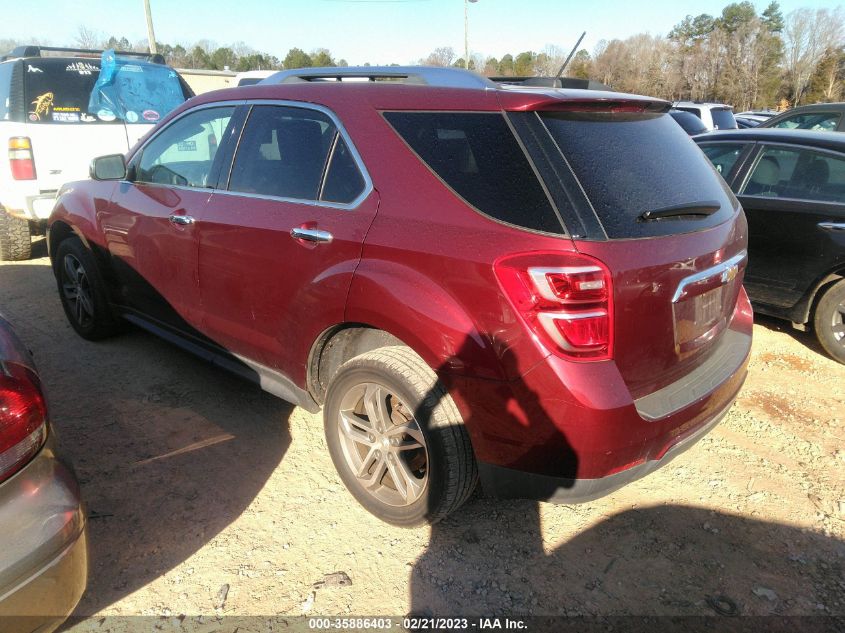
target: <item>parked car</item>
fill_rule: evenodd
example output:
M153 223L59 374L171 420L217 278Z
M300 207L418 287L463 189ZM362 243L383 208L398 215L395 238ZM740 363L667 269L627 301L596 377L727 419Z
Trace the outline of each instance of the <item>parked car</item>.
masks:
M693 114L682 110L673 109L669 111L670 116L681 126L688 135L692 136L708 132L709 130L706 125L702 122L700 118Z
M0 616L4 623L4 631L51 631L58 627L74 609L86 588L88 564L85 517L75 476L58 454L40 381L31 355L5 319L0 314L0 529L3 535L3 547L0 551Z
M835 133L774 129L761 128L714 134L695 139L739 198L749 221L749 261L745 284L756 311L788 320L800 327L811 325L819 342L829 355L840 362L845 362L845 137Z
M831 132L836 131L841 132L845 131L845 102L838 103L823 103L796 107L767 120L761 127L770 128L793 129Z
M5 148L0 154L0 260L20 260L30 258L32 234L42 234L60 185L86 176L91 159L99 155L126 151L162 117L193 94L175 70L165 65L161 56L30 46L23 46L0 58L0 142Z
M702 121L708 130L721 129L737 129L737 124L731 106L725 104L687 101L682 101L673 103L673 108L694 114L697 117Z
M252 71L246 71L238 73L235 77L235 81L234 82L235 86L244 86L256 84L277 72L272 70L254 70Z
M727 411L744 380L753 317L742 284L747 230L740 206L696 146L668 115L668 102L616 93L501 86L465 70L411 67L288 70L253 86L199 96L179 109L128 155L95 159L91 180L63 188L50 222L48 245L65 313L79 335L93 340L112 335L123 318L260 383L266 390L316 413L322 406L328 450L345 485L367 510L401 526L440 519L462 504L480 478L489 494L574 502L594 498L656 469L711 429Z
M745 129L757 127L761 122L759 120L742 116L735 116L736 123L738 129Z
M778 112L770 110L753 110L735 113L735 117L742 117L747 119L754 120L760 123L764 122L769 119L778 114Z

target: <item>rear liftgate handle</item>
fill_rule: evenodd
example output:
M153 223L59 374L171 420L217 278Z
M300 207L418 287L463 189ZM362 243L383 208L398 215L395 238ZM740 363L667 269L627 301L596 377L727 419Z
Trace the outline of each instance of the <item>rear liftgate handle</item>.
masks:
M291 237L295 239L302 240L319 244L322 243L330 243L333 239L333 235L326 231L316 229L298 228L293 228L290 232Z

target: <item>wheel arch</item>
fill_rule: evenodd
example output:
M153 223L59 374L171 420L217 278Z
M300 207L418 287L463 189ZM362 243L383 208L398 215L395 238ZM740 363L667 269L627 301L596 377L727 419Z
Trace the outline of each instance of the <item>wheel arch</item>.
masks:
M807 324L813 320L818 303L827 290L834 285L845 278L845 263L841 263L835 268L824 275L814 284L805 297L796 306L793 310L792 321L799 324Z
M330 381L342 364L356 356L384 347L400 345L413 349L403 341L389 332L369 324L363 323L352 322L338 324L323 331L312 345L307 362L307 390L318 404L324 404L326 392Z

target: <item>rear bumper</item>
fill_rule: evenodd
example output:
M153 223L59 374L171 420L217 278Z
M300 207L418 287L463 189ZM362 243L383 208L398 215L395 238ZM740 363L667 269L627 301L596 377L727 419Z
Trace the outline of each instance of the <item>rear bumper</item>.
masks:
M690 448L719 423L726 415L733 402L709 422L675 444L660 458L648 461L608 476L594 479L579 479L556 477L516 470L490 464L478 463L479 475L485 493L498 498L516 498L540 500L555 503L579 503L591 501L606 495L659 469Z
M53 440L49 439L47 444L26 467L0 486L0 532L6 545L0 552L0 613L4 631L49 631L59 626L79 602L87 583L88 560L85 515L76 480L72 472L56 455Z
M56 191L44 194L39 194L31 196L25 196L11 200L8 205L4 205L7 213L10 215L38 222L46 222L50 215L56 200Z
M551 355L516 380L508 383L449 376L442 377L461 413L472 441L484 490L493 496L560 500L570 502L591 500L652 472L697 441L725 416L745 381L752 340L753 314L743 292L730 327L712 353L689 374L652 394L635 400L613 361L573 363Z

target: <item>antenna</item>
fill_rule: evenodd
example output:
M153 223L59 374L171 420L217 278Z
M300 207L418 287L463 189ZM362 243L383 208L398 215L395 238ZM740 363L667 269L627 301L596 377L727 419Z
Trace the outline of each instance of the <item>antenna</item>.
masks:
M556 75L555 78L558 79L561 77L565 69L575 54L581 42L586 35L586 31L581 34L581 35L573 48Z

